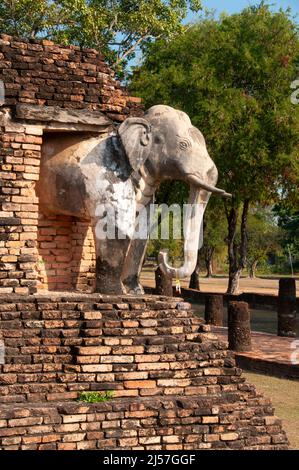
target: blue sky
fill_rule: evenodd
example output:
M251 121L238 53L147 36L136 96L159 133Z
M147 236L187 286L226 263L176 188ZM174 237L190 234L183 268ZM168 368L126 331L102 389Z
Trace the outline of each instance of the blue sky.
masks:
M224 11L228 13L233 13L238 12L247 7L259 3L259 0L202 0L203 6L209 9L215 9L218 14ZM299 14L299 0L269 0L269 4L274 4L273 9L277 9L281 7L285 9L289 7L291 8L294 14Z
M215 10L218 16L221 12L225 12L229 14L236 13L241 11L245 8L249 6L258 4L261 0L202 0L202 4L204 8L208 8L210 10ZM273 5L272 9L277 10L280 8L286 9L291 8L293 15L296 16L297 21L299 21L299 0L268 0L268 4ZM190 13L184 22L185 23L196 21L196 17L201 14L200 12L197 14ZM137 59L132 60L132 64L135 65L141 57L139 53L137 53Z

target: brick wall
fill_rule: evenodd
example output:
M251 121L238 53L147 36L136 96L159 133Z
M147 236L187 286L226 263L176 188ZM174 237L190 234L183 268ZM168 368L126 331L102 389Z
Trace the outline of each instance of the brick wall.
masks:
M130 97L127 92L114 77L114 74L105 63L101 54L94 49L81 49L76 46L60 46L48 41L27 41L0 34L0 76L5 88L5 102L0 108L0 292L7 293L29 294L39 289L60 290L77 289L85 291L92 290L94 285L95 259L93 240L89 224L66 217L45 215L41 212L35 190L39 177L39 168L42 155L42 145L45 133L55 130L61 132L91 131L99 133L104 137L113 127L121 122L128 116L142 113L139 99ZM106 120L106 126L89 125L52 122L54 118L43 119L43 109L47 114L48 109L55 110L52 114L57 115L58 110L69 110L79 112L102 113ZM41 120L26 115L26 111L20 112L19 106L37 107ZM100 114L94 114L93 122L96 122Z
M40 214L38 225L38 262L37 266L38 276L38 286L40 290L61 291L77 290L85 292L89 292L94 290L95 278L95 256L94 241L91 226L86 222L77 220L71 217L63 216L48 216Z
M130 108L134 108L137 102L137 108L140 101L130 97L118 81L114 79L114 74L104 61L103 55L98 51L93 49L81 48L77 46L61 46L47 40L33 40L27 41L2 34L0 38L0 79L5 83L5 105L14 106L19 103L32 104L46 106L57 106L70 109L87 109L98 110L106 113L113 121L120 122L130 113Z
M267 415L272 411L267 400L259 398L259 405L252 399L240 404L237 413L234 409L235 404L230 404L226 398L205 400L195 396L191 398L157 397L140 401L130 398L92 405L78 404L26 405L2 406L0 412L0 450L7 450L139 450L287 450L285 435L281 430L281 421L275 417ZM243 417L252 414L254 418ZM242 421L244 426L241 431Z
M286 436L269 400L260 395L242 376L242 371L235 366L233 353L210 332L210 327L203 324L201 319L193 315L188 304L179 299L149 296L128 296L74 295L62 296L52 295L26 297L0 296L0 321L5 350L5 364L0 367L0 449L145 449L260 449L275 450L288 448ZM106 403L90 404L75 402L80 391L108 391L114 391L114 397Z
M152 297L105 297L89 295L79 298L75 294L65 297L50 297L46 296L17 300L13 303L0 301L0 317L2 336L5 346L5 364L1 370L4 374L0 387L0 403L44 400L48 401L76 399L79 391L114 390L116 397L180 394L204 393L221 390L215 378L211 378L208 374L204 377L202 369L196 370L201 361L209 358L203 352L200 344L183 345L179 347L178 343L197 339L199 326L204 331L209 331L210 327L202 324L203 320L192 315L189 304L162 300ZM231 352L225 351L218 353L216 346L209 365L217 367L225 356L231 356ZM195 360L191 359L191 349L201 355ZM187 380L181 368L190 367ZM231 369L232 374L239 376L239 369ZM185 362L179 362L185 358Z
M13 292L27 294L30 290L35 288L37 275L36 270L36 244L38 232L37 225L39 215L38 200L35 194L35 184L39 177L39 168L42 139L38 132L31 126L21 126L21 129L12 129L6 130L2 127L0 131L0 160L1 164L0 173L0 199L1 203L0 220L0 291L9 293Z

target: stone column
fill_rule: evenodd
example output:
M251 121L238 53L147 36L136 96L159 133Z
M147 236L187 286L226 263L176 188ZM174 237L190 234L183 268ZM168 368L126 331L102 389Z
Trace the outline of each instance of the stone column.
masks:
M228 309L228 333L229 349L239 352L251 351L251 339L250 316L250 312L248 304L245 302L231 301L233 302L229 302Z
M215 294L217 295L208 295L206 296L205 307L205 320L207 324L209 324L217 326L223 326L223 295L219 295Z
M296 337L296 283L295 279L291 278L285 278L279 280L279 286L278 307L277 311L278 315L278 326L277 331L278 336L289 337Z
M171 297L173 296L172 278L167 276L161 271L160 267L158 267L155 272L156 292L157 295L161 295Z

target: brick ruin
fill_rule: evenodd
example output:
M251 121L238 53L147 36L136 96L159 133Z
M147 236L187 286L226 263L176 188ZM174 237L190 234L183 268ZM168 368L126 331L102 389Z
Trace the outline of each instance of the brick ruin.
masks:
M242 376L242 371L236 367L233 354L190 309L190 305L178 299L155 296L103 296L99 294L58 294L50 291L92 291L94 280L94 247L89 222L41 213L36 192L37 185L47 183L39 181L39 169L44 143L59 133L62 137L69 133L106 135L128 116L142 114L140 99L130 97L117 81L98 51L56 45L49 41L28 41L0 35L0 84L4 83L5 99L0 105L0 203L0 449L14 450L153 449L177 450L216 449L255 449L280 450L289 448L287 438L269 400L260 395ZM113 398L107 402L92 404L77 402L81 391L113 391Z
M65 291L72 289L83 291L93 291L95 260L93 238L89 222L77 220L71 217L45 214L40 210L36 189L39 179L39 171L43 150L43 143L59 133L62 137L70 133L87 134L100 134L104 137L128 116L141 114L140 99L131 97L114 77L114 73L105 63L101 54L93 49L82 49L76 46L59 46L50 41L27 41L0 34L0 79L4 85L5 98L0 109L0 292L26 294L45 289Z
M0 297L0 318L2 335L5 345L5 365L0 366L0 449L55 450L107 449L170 450L223 449L287 450L287 440L280 421L274 416L272 404L243 379L241 369L236 367L232 352L210 332L210 326L203 324L203 320L193 315L189 304L177 299L154 296L124 296L112 297L95 294L72 294L66 295L51 294L42 296ZM102 391L114 391L112 399L104 403L90 404L75 401L81 391Z

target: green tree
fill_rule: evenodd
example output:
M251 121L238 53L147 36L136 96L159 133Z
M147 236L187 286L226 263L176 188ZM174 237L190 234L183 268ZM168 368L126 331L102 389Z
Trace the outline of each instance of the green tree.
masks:
M208 206L204 215L203 230L203 245L198 254L196 267L191 276L189 286L190 288L200 290L200 272L203 265L206 269L206 277L211 278L213 275L213 266L216 257L221 258L225 249L226 224L223 209L216 198L212 198Z
M201 251L206 270L206 277L212 277L213 273L213 262L216 257L222 258L225 251L226 243L226 220L222 205L218 198L212 198L207 208L204 219L204 243Z
M248 219L248 225L247 232L248 242L247 265L248 274L250 278L254 278L259 264L267 262L269 258L279 254L282 248L283 231L278 226L275 220L272 212L267 209L258 208L250 212Z
M46 0L2 0L0 4L0 29L2 33L4 33L25 38L46 37L60 25L59 10L55 2L51 2Z
M297 179L298 171L299 106L293 105L290 100L291 84L297 76L299 51L298 28L287 11L272 12L263 1L259 6L245 9L241 13L222 17L218 20L207 18L191 28L182 36L167 42L159 41L148 49L142 66L133 77L131 90L143 98L146 106L162 103L180 108L189 114L194 124L202 130L206 138L209 151L219 170L220 178L219 186L225 188L234 195L231 201L223 201L228 226L227 239L229 267L228 293L237 293L242 270L246 267L247 247L247 220L250 206L259 203L272 203L292 191L286 187ZM235 238L240 231L240 244Z
M170 237L166 240L161 239L161 219L159 219L159 239L150 239L147 248L147 257L153 257L157 258L160 250L162 249L168 249L171 262L178 265L183 255L183 243L182 239L173 239L173 223L179 223L178 221L174 221L171 214L169 221L169 231ZM186 184L180 181L165 181L160 187L155 196L155 203L158 206L164 203L168 205L169 207L174 204L179 204L182 208L188 199L188 188ZM182 230L182 219L181 222L181 232Z
M188 7L194 11L199 11L201 0L43 0L2 0L0 7L0 27L2 32L28 38L38 37L52 39L58 42L68 44L77 44L87 47L94 47L103 52L112 65L118 67L134 57L137 48L147 42L151 42L157 38L169 38L183 31L182 21L188 13Z
M294 207L287 205L283 204L279 204L274 207L273 211L278 220L278 225L282 229L284 234L282 242L282 245L284 249L285 258L289 259L291 253L294 268L297 272L299 269L299 215L298 206Z

